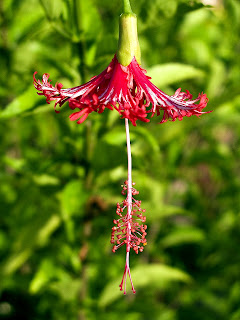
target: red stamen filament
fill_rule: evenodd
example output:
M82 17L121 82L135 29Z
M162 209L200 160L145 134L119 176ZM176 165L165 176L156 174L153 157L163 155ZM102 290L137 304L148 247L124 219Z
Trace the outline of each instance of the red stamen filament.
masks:
M121 204L117 202L117 207L116 212L119 218L113 220L115 226L112 228L111 243L114 244L112 251L115 252L119 248L125 244L126 244L126 260L125 267L122 280L120 286L120 290L123 290L124 286L124 294L126 294L126 279L128 274L129 277L133 293L137 292L134 290L133 282L131 276L129 262L129 257L131 248L138 254L139 251L142 252L147 242L145 237L147 233L146 232L147 226L139 223L143 223L146 221L146 217L142 215L146 211L141 209L141 201L135 199L131 195L137 195L140 193L133 187L136 183L132 183L132 171L131 156L130 139L128 123L128 119L125 119L126 133L127 140L128 162L128 180L124 182L122 193L124 195L128 194L126 198ZM125 216L122 214L127 207L127 212Z

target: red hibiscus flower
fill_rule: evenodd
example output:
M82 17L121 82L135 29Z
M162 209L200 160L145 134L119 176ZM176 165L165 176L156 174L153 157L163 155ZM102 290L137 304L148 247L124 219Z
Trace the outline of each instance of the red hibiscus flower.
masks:
M63 85L59 82L54 86L50 83L48 74L44 74L41 81L35 78L36 71L33 76L34 80L34 85L37 90L39 95L45 95L47 103L55 100L55 111L57 106L61 107L65 102L69 102L69 107L76 112L70 114L70 120L77 120L78 124L84 122L92 111L100 113L106 108L112 110L116 110L125 120L128 160L128 177L123 186L122 194L126 195L126 199L120 204L118 202L116 212L118 216L114 221L114 226L112 230L111 243L114 244L113 253L121 246L126 245L126 260L124 272L120 287L126 294L126 279L128 274L130 279L132 290L135 293L130 271L129 260L130 249L133 249L137 253L143 251L144 247L147 243L145 236L147 227L145 224L146 218L143 214L145 210L141 209L141 201L134 198L139 192L133 187L132 178L132 172L131 151L128 119L135 126L137 120L148 122L150 121L148 114L160 116L161 123L169 119L173 121L177 119L182 120L184 116L190 116L194 115L199 116L204 113L209 113L202 110L207 106L208 99L206 94L200 93L196 99L192 99L192 96L189 91L181 92L181 88L177 89L174 95L169 96L160 90L150 81L150 77L146 75L146 71L140 67L140 52L137 34L137 22L136 17L131 10L129 0L123 0L125 13L120 16L119 46L117 53L107 68L97 76L93 77L90 81L82 85L67 89L63 89Z
M129 119L135 126L137 120L148 122L147 114L161 116L161 123L170 119L174 121L177 119L181 120L185 116L189 116L194 115L199 116L205 112L201 111L206 107L208 100L205 93L199 94L197 98L192 101L192 95L187 91L182 93L180 88L176 91L174 95L170 96L161 91L149 80L151 78L146 75L146 72L139 64L134 56L129 66L125 66L119 63L116 54L108 67L101 73L97 76L93 77L90 81L83 85L67 89L62 89L62 84L58 83L54 86L48 81L50 75L44 74L41 82L35 78L36 71L34 74L34 85L37 90L39 95L45 95L48 103L53 100L56 101L55 106L61 106L68 101L70 108L77 111L70 115L70 120L78 120L77 123L81 123L86 120L90 113L95 112L102 113L105 108L117 110L122 117Z

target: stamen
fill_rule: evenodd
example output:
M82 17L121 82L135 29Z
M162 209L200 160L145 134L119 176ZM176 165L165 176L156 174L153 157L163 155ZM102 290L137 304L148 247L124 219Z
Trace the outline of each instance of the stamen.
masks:
M117 215L120 210L124 214L120 219L114 219L113 221L115 225L112 229L111 239L111 243L114 244L112 251L114 252L121 247L126 244L126 260L125 267L122 280L120 286L120 290L126 294L126 279L128 274L130 281L133 293L136 292L132 281L129 264L129 256L131 247L137 255L138 252L142 252L147 244L146 237L147 233L145 231L147 228L147 226L143 224L146 221L146 217L141 214L145 213L145 209L141 209L141 201L132 198L131 205L131 211L128 210L129 206L124 205L128 203L127 197L121 204L117 202ZM127 189L128 191L128 183L126 180L122 186L123 191ZM138 193L139 193L135 188L134 190ZM124 212L127 207L125 215ZM132 185L136 185L133 182ZM133 188L130 189L133 190Z

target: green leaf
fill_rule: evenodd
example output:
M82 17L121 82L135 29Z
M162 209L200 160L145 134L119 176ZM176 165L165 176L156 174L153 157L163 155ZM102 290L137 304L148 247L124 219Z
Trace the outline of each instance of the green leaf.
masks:
M34 248L43 246L49 239L52 233L59 227L60 223L60 217L57 215L52 215L50 218L42 216L37 217L23 229L20 233L14 244L13 252L10 256L2 266L1 271L3 274L8 275L16 271L31 255L34 249Z
M158 218L165 218L167 217L179 215L190 216L190 212L183 208L178 206L170 205L165 205L164 203L160 203L159 202L158 207L152 208L150 200L146 202L144 202L145 206L145 208L148 208L148 212L150 213L149 219L154 219L154 220Z
M46 113L51 112L53 111L51 107L49 107L49 104L43 104L45 105L40 105L36 108L26 112L21 116L28 117L29 117L33 115L43 114Z
M156 65L148 69L148 75L152 78L152 82L158 87L165 86L176 83L181 81L186 80L202 77L204 76L204 72L201 70L194 67L190 65L186 65L178 63L168 63L170 64Z
M11 102L7 105L5 109L0 111L0 119L7 119L12 117L16 117L16 116L21 114L28 110L32 109L35 105L39 97L36 92L32 84L24 93L16 98Z
M132 269L131 273L134 284L136 290L147 287L153 287L162 290L166 290L170 286L172 282L179 282L177 281L188 283L191 281L191 277L184 272L176 268L173 268L166 265L160 264L153 264L149 265L142 265ZM117 299L122 296L123 296L123 292L118 289L121 281L121 276L119 278L108 284L105 288L103 292L100 297L99 304L101 307L105 307L111 304ZM128 288L130 293L131 288Z
M150 221L157 218L156 217L156 216L160 216L161 218L162 212L164 216L164 214L162 209L164 196L164 187L162 183L158 180L152 178L144 174L140 171L135 171L134 169L133 174L133 181L136 182L136 187L140 192L138 198L142 200L142 208L146 209L146 213L148 221Z
M95 6L93 5L91 0L87 1L81 1L77 7L78 7L78 27L80 31L84 33L84 37L87 39L96 39L99 32L102 28L100 17L98 12ZM78 37L82 35L76 34L76 40L78 41Z
M52 185L57 185L61 182L60 181L57 177L46 174L42 174L40 175L33 175L33 181L37 184L41 186Z
M122 145L126 145L126 134L124 126L120 127L117 127L112 130L107 132L103 137L103 141L107 142L108 144L117 146ZM131 132L131 139L133 139L135 138L135 134Z
M240 95L238 95L236 96L230 100L227 101L222 104L221 103L215 111L214 109L214 118L215 119L211 118L206 119L206 121L210 121L217 120L217 123L225 124L227 123L231 124L234 123L238 124L239 122L240 116L239 118L240 104Z
M60 0L50 0L52 1L44 0L40 0L40 2L44 9L47 16L48 17L52 19L56 19L60 17L64 10L64 3Z
M26 160L22 158L19 159L10 157L8 156L6 156L2 158L2 161L9 167L15 171L21 172L24 168L26 165Z
M25 41L25 40L30 38L35 32L41 28L43 21L43 13L39 4L38 1L34 3L34 1L20 1L19 5L16 4L16 1L14 1L11 6L13 7L11 9L14 13L14 18L11 22L11 28L9 28L9 33L13 42L18 46L18 50L14 51L19 51L19 45Z
M175 14L178 5L177 0L167 0L169 1L163 0L157 0L155 4L156 8L162 11L166 17L171 17Z
M37 272L36 272L34 277L30 283L29 291L34 294L38 292L43 286L53 278L57 278L56 277L57 272L56 267L51 260L47 260L47 258L45 261L44 259L39 267Z
M125 170L123 166L119 166L115 168L110 170L106 170L100 173L96 178L96 187L100 190L105 188L112 183L116 183L117 182L125 176L127 175L127 170Z
M209 81L208 85L207 90L209 96L212 97L220 95L224 86L224 83L227 76L226 73L226 68L223 62L219 60L216 59L211 65L211 71L209 77Z
M69 276L65 278L67 279L62 279L61 281L53 282L49 285L50 289L54 292L58 294L63 300L63 301L67 301L69 303L73 301L78 298L79 293L81 286L82 280L79 278L75 279L71 279Z
M187 243L199 243L205 240L205 235L203 231L199 229L191 227L186 228L185 226L184 228L180 228L172 232L164 238L162 239L161 243L163 247L169 247L176 246Z
M152 150L153 155L156 156L160 151L159 144L156 138L155 137L147 128L139 126L135 126L132 131L137 135L136 139L141 138L145 140L148 143ZM131 136L132 138L132 134L131 132Z
M61 295L62 298L67 301L70 301L75 298L75 297L79 291L81 280L78 278L73 280L71 277L62 267L55 264L49 259L43 260L30 284L29 289L30 293L35 294L37 293L47 285L53 291Z
M65 186L63 190L60 194L60 199L62 212L64 219L67 219L76 212L79 215L83 214L82 208L86 201L88 197L88 194L86 190L83 185L83 182L78 180L72 180Z

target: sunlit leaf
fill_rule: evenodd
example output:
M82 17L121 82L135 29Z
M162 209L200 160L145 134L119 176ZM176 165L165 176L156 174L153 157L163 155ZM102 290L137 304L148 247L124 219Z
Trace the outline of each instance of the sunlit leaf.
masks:
M65 301L69 303L78 298L78 297L82 282L81 278L79 278L71 279L70 277L68 278L60 280L62 281L52 282L49 286L51 290L51 291L59 295L63 301Z
M58 185L60 182L58 178L56 177L45 174L41 174L43 175L34 175L33 177L33 181L37 184L42 186L47 185Z
M205 240L205 235L203 231L196 228L191 227L193 228L187 227L189 228L180 228L173 231L164 238L162 239L161 244L165 247L169 247L176 246L188 243L199 243Z
M186 80L191 79L202 77L204 76L204 72L192 66L178 63L171 63L167 64L161 65L156 65L150 68L148 68L148 75L153 79L151 80L157 87L166 86L178 82Z
M59 266L54 264L50 259L48 261L47 259L42 262L37 271L34 278L31 281L29 289L30 293L35 294L42 290L48 284L52 291L61 295L64 300L69 301L75 298L79 290L81 282L81 279L72 279L68 273L63 269Z
M23 169L26 164L26 163L25 159L21 158L20 159L16 158L13 158L11 157L6 156L2 158L3 162L8 166L14 170L16 171L20 171L23 170Z
M35 275L30 284L30 285L29 289L32 294L36 293L47 283L53 278L53 279L57 277L57 266L53 264L54 263L50 260L44 260L39 267L38 270Z
M211 71L210 75L209 80L207 91L209 92L209 96L212 97L216 96L220 94L221 94L225 77L226 77L226 71L223 62L216 60L211 66Z
M83 181L73 180L66 185L60 195L59 194L61 204L62 212L63 216L67 219L74 213L78 213L78 215L82 215L83 214L82 210L86 200L87 200L88 194L86 190L83 185Z
M117 146L120 145L126 145L126 137L125 126L121 126L123 127L118 127L108 132L103 136L103 140L107 142L109 144ZM134 139L135 136L132 132L131 134L131 138Z
M24 93L16 98L6 106L4 110L2 109L1 108L0 115L0 120L18 116L19 115L33 108L36 102L39 98L39 97L36 93L36 91L33 86L32 84Z

